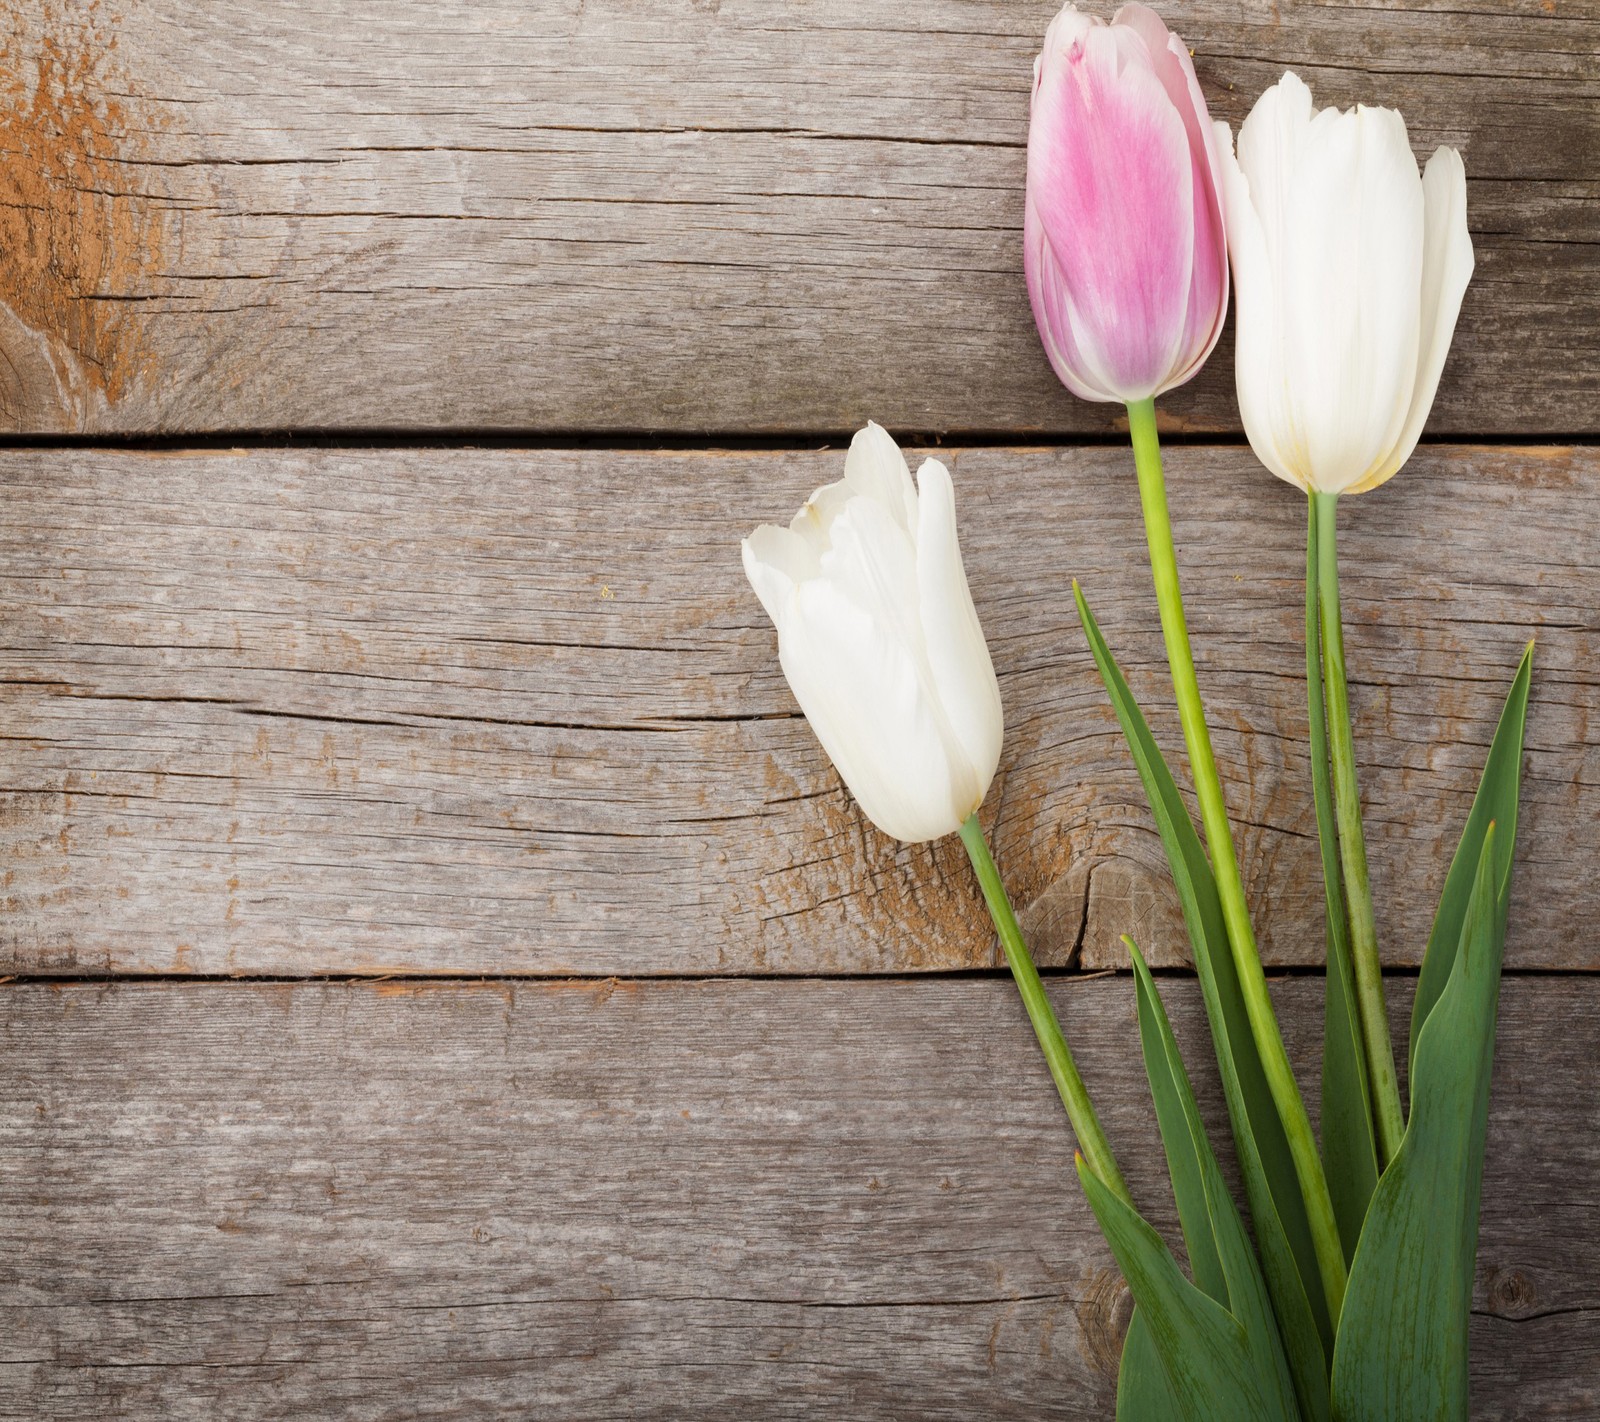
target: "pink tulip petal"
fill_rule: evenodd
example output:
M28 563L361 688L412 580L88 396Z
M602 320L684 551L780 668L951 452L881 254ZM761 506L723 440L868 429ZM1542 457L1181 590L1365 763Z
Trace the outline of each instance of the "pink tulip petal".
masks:
M1227 309L1229 282L1219 152L1189 52L1180 38L1170 32L1157 14L1141 3L1129 3L1118 10L1111 28L1128 27L1142 38L1151 58L1153 71L1184 124L1193 168L1194 254L1188 310L1179 363L1163 390L1187 382L1206 360L1219 337Z
M1043 70L1055 68L1068 50L1082 41L1089 31L1105 24L1103 20L1083 14L1069 3L1057 14L1048 27L1043 45L1035 63L1035 92L1038 87Z
M1211 174L1196 163L1194 174L1195 198L1193 268L1180 361L1164 390L1183 383L1193 376L1208 357L1221 334L1229 297L1229 278L1222 211L1217 188Z
M1044 305L1063 307L1068 325L1056 328L1058 345L1073 344L1116 398L1131 400L1151 396L1171 374L1188 332L1196 230L1194 192L1197 177L1186 125L1155 73L1144 41L1132 28L1095 26L1081 33L1054 61L1042 64L1030 126L1028 191L1068 300L1044 295Z
M1065 281L1047 241L1030 193L1025 200L1024 231L1024 273L1039 335L1054 372L1073 394L1088 401L1121 403L1121 397L1111 390L1097 371L1091 376L1091 362L1073 337L1074 318Z

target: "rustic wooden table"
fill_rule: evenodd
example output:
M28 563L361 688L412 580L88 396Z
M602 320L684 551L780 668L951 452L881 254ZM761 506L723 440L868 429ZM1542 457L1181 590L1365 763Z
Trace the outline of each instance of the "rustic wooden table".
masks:
M1174 743L1130 468L1112 410L1068 398L1037 349L1019 267L1027 90L1049 0L269 0L9 1L0 93L0 448L0 876L0 1417L22 1419L1108 1418L1127 1299L1072 1178L1070 1139L955 845L900 850L864 825L795 710L737 558L737 538L838 473L842 441L869 416L953 462L973 585L1007 701L1008 747L985 815L1142 1203L1171 1226L1115 936L1134 929L1158 958L1214 1124L1220 1105L1161 852L1075 622L1067 580L1082 577L1167 742ZM1217 116L1232 121L1289 64L1328 102L1399 104L1418 146L1464 149L1478 266L1425 445L1401 479L1350 508L1344 543L1354 691L1391 996L1400 1014L1503 688L1527 635L1540 640L1494 1094L1473 1339L1478 1417L1600 1418L1600 873L1600 2L1463 0L1452 9L1283 0L1170 4ZM1296 1064L1314 1087L1320 1026L1320 914L1303 732L1300 500L1257 467L1237 430L1227 342L1200 379L1164 403L1180 550L1225 775Z

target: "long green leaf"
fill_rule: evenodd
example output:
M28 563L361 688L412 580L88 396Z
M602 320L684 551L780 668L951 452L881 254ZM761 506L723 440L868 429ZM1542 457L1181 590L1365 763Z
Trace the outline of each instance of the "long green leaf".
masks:
M1342 951L1330 926L1327 936L1321 1130L1324 1166L1347 1260L1352 1259L1378 1177L1377 1150L1365 1059L1359 1038L1353 971L1346 944Z
M1138 1022L1144 1061L1194 1283L1223 1306L1228 1304L1227 1282L1213 1228L1205 1187L1204 1134L1187 1077L1178 1056L1169 1021L1145 961L1134 940L1124 937L1135 972Z
M1175 782L1080 590L1074 586L1080 618L1147 795L1177 888L1202 987L1252 1221L1304 1416L1314 1422L1328 1417L1327 1375L1333 1337L1297 1176L1250 1029L1210 865Z
M1486 825L1463 930L1449 979L1419 1032L1416 1046L1410 1119L1402 1144L1375 1191L1354 1260L1335 1352L1331 1384L1336 1422L1465 1422L1468 1415L1468 1337L1489 1088L1504 932L1498 897L1497 832Z
M1170 1251L1146 1222L1099 1181L1080 1160L1078 1173L1089 1202L1133 1293L1170 1384L1184 1422L1293 1422L1297 1417L1292 1383L1284 1367L1280 1387L1258 1369L1244 1327L1225 1309L1184 1277Z
M1347 1262L1352 1257L1379 1172L1371 1093L1360 1029L1330 774L1329 747L1322 670L1317 521L1314 503L1308 520L1306 610L1308 717L1313 790L1325 894L1326 973L1321 1125L1323 1161Z
M1138 1020L1143 1054L1193 1277L1201 1289L1226 1307L1228 1300L1226 1279L1214 1236L1200 1162L1194 1151L1186 1096L1193 1105L1186 1078L1175 1079L1161 1030L1167 1020L1142 958L1131 939L1124 939L1141 972L1137 980ZM1136 1307L1125 1340L1118 1374L1117 1422L1184 1422L1186 1411L1173 1392L1145 1311Z
M1186 1422L1184 1410L1172 1390L1145 1312L1136 1306L1131 1317L1120 1360L1116 1401L1116 1422Z
M1135 970L1141 1040L1152 1088L1164 1071L1168 1109L1162 1135L1169 1160L1186 1158L1191 1223L1185 1234L1197 1287L1226 1306L1245 1331L1264 1391L1284 1400L1291 1415L1298 1416L1293 1399L1293 1386L1268 1290L1237 1209L1227 1191L1200 1115L1168 1016L1147 965L1131 938L1125 938Z
M1295 1422L1299 1417L1294 1388L1264 1280L1208 1142L1167 1016L1143 959L1130 941L1137 982L1139 1024L1146 1066L1197 1283L1184 1279L1171 1253L1142 1219L1080 1163L1079 1171L1090 1201L1129 1283L1144 1322L1136 1348L1156 1354L1179 1416L1191 1422L1269 1422ZM1163 1405L1162 1392L1149 1386L1146 1361L1137 1374L1125 1366L1123 1380ZM1119 1396L1118 1418L1141 1417Z
M1464 831L1448 873L1426 950L1412 1013L1410 1048L1413 1072L1420 1031L1449 981L1473 886L1475 872L1489 824L1499 825L1494 881L1499 899L1507 900L1516 837L1521 766L1527 706L1530 691L1533 644L1528 643L1506 701Z

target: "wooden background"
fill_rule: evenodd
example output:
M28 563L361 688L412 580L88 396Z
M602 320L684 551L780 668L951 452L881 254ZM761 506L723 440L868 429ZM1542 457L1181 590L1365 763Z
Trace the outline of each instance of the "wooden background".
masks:
M1007 749L984 815L1140 1203L1171 1229L1116 935L1135 930L1157 959L1213 1125L1221 1107L1162 855L1072 614L1069 578L1080 577L1166 744L1176 746L1130 466L1114 409L1072 401L1038 351L1019 266L1029 64L1054 7L1031 0L218 0L7 0L0 11L0 990L0 1419L1107 1418L1128 1300L1071 1177L1071 1142L956 845L899 849L863 823L794 708L736 541L838 474L843 443L868 416L952 462L971 578L1006 699ZM1478 266L1425 444L1400 479L1348 507L1342 537L1358 735L1392 1008L1403 1014L1438 888L1522 642L1539 639L1474 1307L1475 1417L1600 1418L1600 878L1600 451L1600 5L1594 0L1461 0L1453 6L1205 0L1159 6L1189 42L1214 115L1232 121L1290 64L1329 102L1400 105L1419 151L1463 149ZM1319 893L1303 739L1301 501L1258 468L1237 429L1228 338L1203 375L1163 403L1180 557L1224 774L1293 1056L1314 1098L1320 1034Z

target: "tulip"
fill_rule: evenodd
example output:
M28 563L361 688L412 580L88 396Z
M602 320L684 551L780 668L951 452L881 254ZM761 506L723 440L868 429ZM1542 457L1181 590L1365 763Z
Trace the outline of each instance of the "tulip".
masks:
M1066 386L1082 398L1126 403L1154 582L1177 704L1228 941L1254 1043L1289 1147L1330 1316L1338 1317L1345 1279L1345 1261L1316 1140L1276 1021L1255 937L1187 632L1159 447L1154 398L1194 376L1215 345L1226 313L1229 277L1220 149L1186 49L1151 10L1130 3L1107 26L1067 5L1053 20L1035 65L1024 221L1024 267L1035 319L1052 365Z
M1339 495L1370 490L1395 475L1413 452L1432 404L1474 260L1467 228L1464 166L1453 148L1437 149L1420 177L1402 116L1389 108L1316 111L1307 86L1291 71L1259 98L1240 130L1236 154L1225 124L1217 127L1237 303L1236 384L1243 423L1255 454L1272 473L1308 492L1308 688L1313 728L1326 724L1312 758L1332 927L1331 950L1349 967L1370 1095L1379 1167L1395 1157L1404 1136L1404 1119L1382 978L1354 755L1338 584L1336 510Z
M925 460L914 484L897 443L880 427L871 423L852 440L843 480L816 490L786 529L764 524L742 543L745 573L778 631L780 662L796 698L838 771L869 818L887 834L905 842L921 842L957 832L982 802L997 767L1004 727L998 684L968 587L957 538L950 474L938 460Z
M901 451L885 430L871 423L851 441L843 480L816 490L787 528L762 524L742 544L744 571L778 631L780 661L799 706L867 817L891 837L913 844L959 832L1028 1015L1088 1166L1117 1197L1130 1202L1128 1190L1029 952L976 815L995 772L1004 735L999 686L969 591L957 538L952 481L944 464L928 458L913 481Z
M1237 159L1226 125L1217 124L1237 303L1236 392L1253 451L1272 473L1310 492L1333 494L1370 490L1396 473L1414 450L1432 404L1474 260L1467 229L1464 167L1456 150L1437 149L1420 178L1401 114L1388 108L1314 111L1310 89L1291 71L1261 96L1239 131Z
M1067 6L1052 21L1034 68L1024 224L1024 268L1035 319L1052 366L1071 392L1087 400L1137 403L1184 383L1196 373L1216 343L1227 310L1228 278L1216 143L1187 49L1154 12L1138 3L1119 9L1110 25Z

